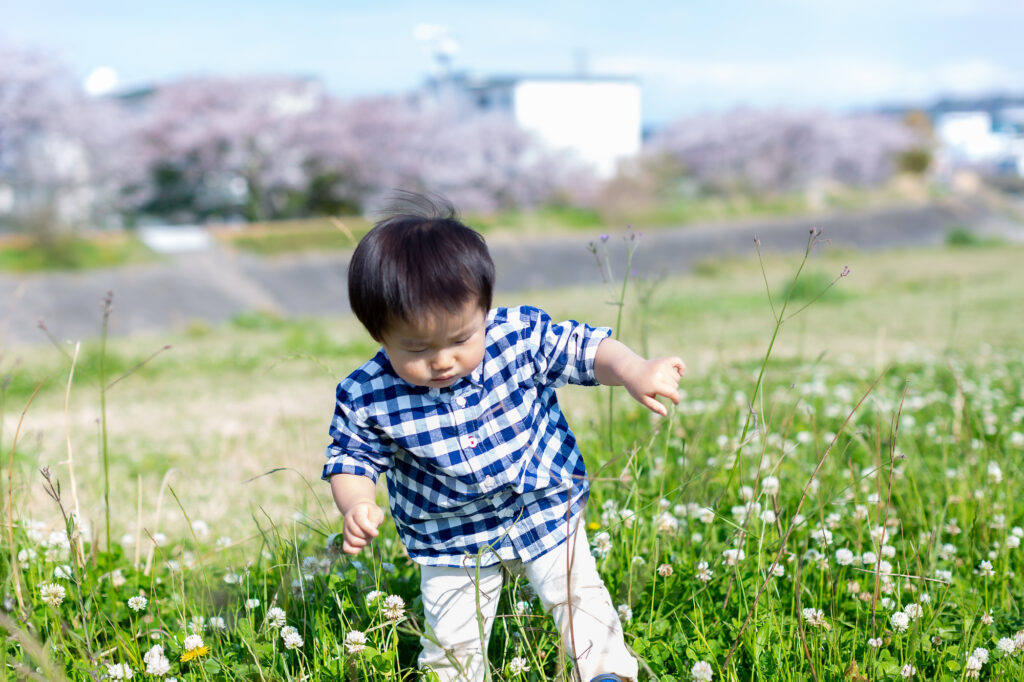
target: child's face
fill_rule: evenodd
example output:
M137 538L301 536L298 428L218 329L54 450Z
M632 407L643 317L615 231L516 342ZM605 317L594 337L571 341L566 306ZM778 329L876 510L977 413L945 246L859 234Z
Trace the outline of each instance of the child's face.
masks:
M384 348L397 374L409 384L434 388L448 387L469 374L483 361L485 345L485 312L474 299L465 304L461 311L455 314L443 312L431 315L414 323L398 320L394 321L382 339Z

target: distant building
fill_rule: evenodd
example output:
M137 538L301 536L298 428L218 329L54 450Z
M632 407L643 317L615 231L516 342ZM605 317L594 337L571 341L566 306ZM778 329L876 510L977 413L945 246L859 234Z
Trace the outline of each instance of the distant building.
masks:
M633 77L580 75L572 76L514 76L480 77L464 73L454 73L428 81L427 92L439 99L451 99L476 111L495 111L509 114L524 129L534 133L553 150L563 150L574 154L581 160L592 165L599 176L608 178L614 174L619 161L634 156L641 150L642 110L640 85Z
M952 168L967 166L984 168L997 174L1006 174L1024 177L1024 101L1000 98L986 100L953 102L946 101L936 104L930 111L936 136L940 143L945 162Z

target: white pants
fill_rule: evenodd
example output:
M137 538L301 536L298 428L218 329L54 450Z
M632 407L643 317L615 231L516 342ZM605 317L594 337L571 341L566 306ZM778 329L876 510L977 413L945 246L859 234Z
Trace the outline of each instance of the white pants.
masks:
M597 569L583 528L579 528L563 545L528 563L505 564L505 568L525 575L547 611L551 613L562 636L564 648L575 662L580 679L587 682L600 673L615 673L628 680L636 680L638 663L627 651L618 615ZM441 681L476 682L484 680L487 671L486 650L502 586L501 565L477 568L474 561L468 560L464 568L421 566L421 588L427 624L419 665L420 669L433 671ZM567 565L571 563L571 577L567 584Z

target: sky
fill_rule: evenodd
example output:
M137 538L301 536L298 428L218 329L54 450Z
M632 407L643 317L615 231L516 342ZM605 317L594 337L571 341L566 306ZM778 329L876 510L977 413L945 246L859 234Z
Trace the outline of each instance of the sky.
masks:
M1024 95L1024 3L1020 0L637 0L611 2L564 0L432 0L426 3L409 0L185 0L146 2L119 0L0 0L0 43L52 52L83 80L94 73L93 84L130 88L186 75L294 74L321 80L330 92L346 98L400 93L417 87L436 67L432 51L437 42L417 39L426 26L443 26L455 51L451 58L453 68L483 75L572 75L582 66L592 75L630 75L642 85L645 122L655 125L695 114L720 112L737 107L860 110L883 104L924 105L943 95L971 96L998 92Z

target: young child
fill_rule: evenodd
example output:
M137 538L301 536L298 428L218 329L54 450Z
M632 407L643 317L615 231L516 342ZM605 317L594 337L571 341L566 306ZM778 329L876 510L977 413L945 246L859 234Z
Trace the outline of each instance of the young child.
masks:
M676 401L685 365L678 357L645 360L611 337L611 330L570 321L558 323L534 307L491 308L494 268L483 237L460 222L450 204L413 195L407 206L379 222L359 243L349 265L348 282L352 311L383 349L340 383L323 477L330 480L334 498L344 518L344 552L357 555L377 534L384 517L376 502L376 479L386 473L391 514L409 555L421 567L421 587L427 626L418 666L441 680L483 680L487 669L486 650L502 583L502 567L525 574L546 609L552 613L581 680L635 680L639 665L627 650L617 612L598 573L584 530L583 513L589 490L583 459L554 394L565 383L623 385L635 399L661 416L668 412L655 396Z

